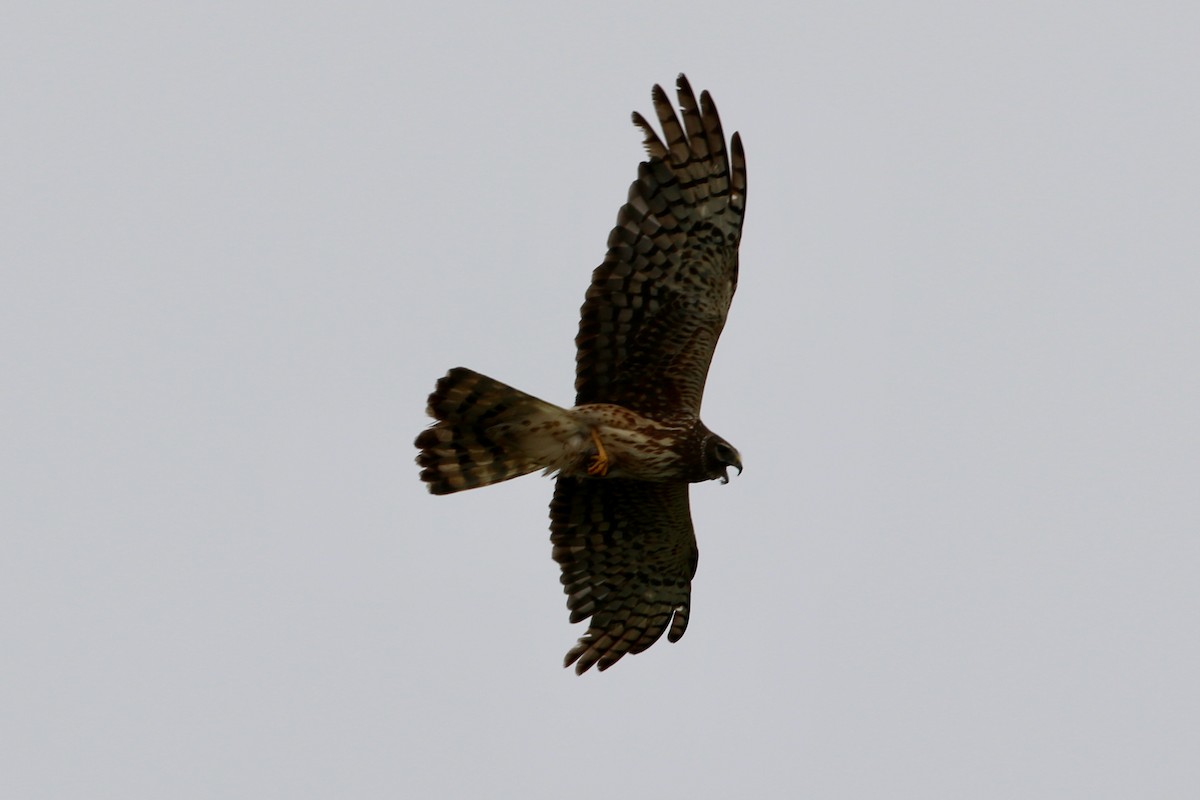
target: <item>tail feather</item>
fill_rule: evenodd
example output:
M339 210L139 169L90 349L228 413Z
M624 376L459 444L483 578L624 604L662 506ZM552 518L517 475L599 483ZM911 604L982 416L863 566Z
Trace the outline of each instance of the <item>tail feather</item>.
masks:
M445 494L497 483L549 466L544 453L532 452L522 446L519 434L534 427L533 423L567 414L558 407L466 368L451 369L439 382L429 398L427 411L437 422L416 437L415 446L421 450L416 460L422 468L420 476L433 494Z

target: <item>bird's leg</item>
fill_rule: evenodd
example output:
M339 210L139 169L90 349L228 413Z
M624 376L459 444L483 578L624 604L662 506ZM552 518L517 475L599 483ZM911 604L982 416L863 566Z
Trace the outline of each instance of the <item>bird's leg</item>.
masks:
M590 459L587 469L588 475L594 477L607 475L609 466L609 460L606 451L602 444L597 430L593 428L591 431L591 437L596 447L597 453Z

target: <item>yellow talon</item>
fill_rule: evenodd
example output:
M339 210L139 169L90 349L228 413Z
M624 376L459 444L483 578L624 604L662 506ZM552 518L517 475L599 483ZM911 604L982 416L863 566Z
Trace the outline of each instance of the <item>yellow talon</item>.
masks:
M589 476L606 476L609 466L609 459L599 437L598 431L592 428L591 435L592 439L596 446L597 452L591 459L587 467L587 472Z

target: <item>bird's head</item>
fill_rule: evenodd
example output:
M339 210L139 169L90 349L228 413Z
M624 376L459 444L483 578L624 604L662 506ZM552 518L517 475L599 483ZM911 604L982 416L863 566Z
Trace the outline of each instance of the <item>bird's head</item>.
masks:
M720 478L724 485L729 482L728 467L735 467L740 475L743 468L739 453L736 449L726 441L714 434L709 436L705 443L704 452L705 471L708 479Z

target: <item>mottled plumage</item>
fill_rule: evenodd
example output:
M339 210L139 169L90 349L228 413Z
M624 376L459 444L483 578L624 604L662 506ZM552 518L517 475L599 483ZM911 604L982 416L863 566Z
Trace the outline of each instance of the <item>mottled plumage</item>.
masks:
M437 495L502 481L540 469L558 475L551 511L552 556L560 565L572 623L590 618L589 629L565 658L580 674L596 664L601 671L628 653L642 652L667 631L669 641L679 640L686 628L698 553L689 510L688 483L727 477L728 467L742 468L736 449L704 427L698 416L710 362L737 284L738 248L745 205L746 169L740 138L735 132L728 152L718 113L706 91L698 102L684 75L678 76L679 117L662 87L654 86L653 99L663 138L635 111L632 121L643 130L649 159L642 163L609 239L606 260L593 272L577 334L576 407L563 409L462 367L449 371L429 398L428 412L437 421L416 439L421 477Z

